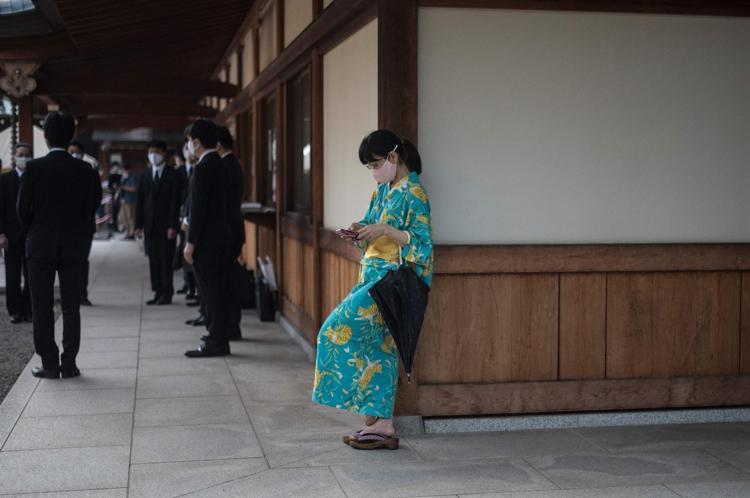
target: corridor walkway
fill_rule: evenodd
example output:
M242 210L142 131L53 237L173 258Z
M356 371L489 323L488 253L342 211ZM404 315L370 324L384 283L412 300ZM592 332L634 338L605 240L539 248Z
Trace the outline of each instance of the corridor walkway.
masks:
M500 497L601 497L750 496L750 425L726 424L549 431L422 437L403 440L403 448L396 452L358 452L342 445L339 437L358 420L309 403L312 364L277 325L259 323L251 312L245 315L243 330L246 340L233 344L233 357L188 361L182 352L196 345L202 331L183 325L192 312L180 303L166 307L141 306L146 296L146 263L135 242L96 242L92 258L92 298L96 306L84 309L82 352L78 362L85 376L71 381L38 381L25 371L0 408L0 495L93 497L248 496L304 497L469 495L488 492Z

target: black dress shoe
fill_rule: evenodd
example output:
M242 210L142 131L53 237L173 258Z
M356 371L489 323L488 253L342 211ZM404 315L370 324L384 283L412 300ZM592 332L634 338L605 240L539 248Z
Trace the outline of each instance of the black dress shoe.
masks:
M60 369L46 369L42 367L33 367L31 372L34 377L39 378L58 379L60 376Z
M190 292L186 294L185 299L188 300L197 300L198 298L197 294L194 293L194 292Z
M33 323L33 316L30 314L28 314L24 316L24 321L28 323Z
M22 315L12 315L10 322L13 324L18 324L23 322L24 320Z
M187 325L193 325L193 323L194 323L196 319L188 319L190 320L186 320L185 323Z
M172 303L172 299L170 298L161 298L155 303L158 305L171 305Z
M192 325L197 327L206 325L206 321L205 317L201 316L194 320L193 321Z
M158 304L159 300L160 300L159 296L154 296L154 298L150 300L146 301L146 305L154 305Z
M189 307L196 307L200 306L200 302L198 301L190 301L192 302L188 302L185 304Z
M206 344L202 344L195 350L186 351L185 356L192 358L213 357L222 356L226 356L230 354L230 350L228 345L222 346L210 346Z
M188 291L187 287L183 287L176 291L176 294L186 294Z
M81 305L86 306L93 306L92 302L87 298L89 297L82 297L80 303Z
M76 366L72 366L70 367L62 367L61 370L61 377L65 379L66 378L72 378L77 377L81 375L80 371Z

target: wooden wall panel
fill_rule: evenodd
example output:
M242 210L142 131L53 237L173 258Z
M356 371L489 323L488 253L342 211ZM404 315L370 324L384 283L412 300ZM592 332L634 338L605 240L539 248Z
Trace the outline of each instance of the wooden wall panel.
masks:
M634 273L632 274L608 274L607 289L607 331L606 364L607 378L614 379L651 377L653 358L653 315L654 273Z
M559 380L605 379L606 310L606 275L598 273L590 274L563 274L560 278L560 326L559 349Z
M746 374L750 373L750 272L742 272L741 277L741 327L740 350L740 374Z
M356 283L358 277L359 265L340 256L328 251L321 251L321 263L322 293L321 304L323 321L330 313L343 299L351 290Z
M283 288L284 296L292 303L299 308L302 307L304 279L303 257L302 250L302 244L296 240L290 237L283 237L283 249L282 251L284 264L283 269Z
M739 272L667 272L640 274L613 274L608 277L607 301L607 378L662 377L733 374L739 373L739 351L741 282Z
M574 381L428 385L419 387L417 414L433 416L449 416L518 413L565 412L709 406L732 406L750 404L750 376L711 376L705 377Z
M528 380L551 380L557 377L558 276L549 274L540 275L440 276L435 280L417 356L416 371L421 383L502 382Z
M250 269L254 269L256 265L257 249L257 231L255 223L244 222L245 234L245 243L243 247L243 256L246 268Z
M275 230L260 226L258 228L258 255L265 259L265 256L270 256L274 263L278 275L278 262L276 259L276 239Z
M312 246L308 244L302 244L303 269L302 278L303 278L301 307L306 315L312 319L315 317L315 302L314 295L317 291L313 275L314 271L314 259L315 253Z

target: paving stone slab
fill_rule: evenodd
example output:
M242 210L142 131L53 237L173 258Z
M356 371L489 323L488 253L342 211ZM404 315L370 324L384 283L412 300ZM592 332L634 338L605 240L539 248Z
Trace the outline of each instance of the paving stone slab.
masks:
M557 489L555 485L521 459L489 459L483 460L441 462L429 462L379 467L375 473L366 466L338 466L332 467L334 474L348 495L362 497L405 497L463 493L467 494L476 493Z
M103 446L125 446L130 444L133 419L131 414L109 414L105 415L84 415L53 417L24 417L19 420L11 435L4 446L2 451L11 451L53 448L69 448Z
M138 364L138 356L136 352L101 352L97 353L82 353L77 356L76 362L79 368L83 371L87 369L126 368L136 368Z
M310 404L312 396L312 384L296 382L297 383L283 382L266 383L260 382L237 382L237 387L243 400L248 406L253 405L275 405L280 404L284 405L295 404Z
M219 374L230 375L230 372L223 358L214 358L192 359L183 356L178 358L144 358L139 360L138 378L150 377L171 376L211 374Z
M584 454L525 458L528 462L561 488L581 488L615 486L626 486L684 482L718 481L750 479L749 474L704 452L698 451L680 451L664 453L600 454Z
M422 458L429 460L458 460L475 458L520 457L546 455L559 455L579 453L605 453L603 450L574 433L569 431L526 431L499 433L439 435L427 435L408 439L409 443L419 453Z
M110 413L132 413L134 406L134 389L129 388L121 389L79 390L36 392L31 398L23 414L24 417L34 417L105 414Z
M63 491L120 488L126 487L128 479L128 466L129 446L107 447L0 452L0 490L0 494L15 494L37 492L59 492Z
M683 498L745 498L750 497L750 480L746 481L724 482L695 483L685 484L669 484L665 485Z
M319 433L345 434L361 426L363 421L362 415L356 415L326 407L311 404L305 405L246 405L256 431L260 434L267 435L276 435L285 434L289 435Z
M238 396L213 396L211 397L196 397L174 398L142 399L136 400L135 421L135 426L140 427L173 425L248 423L248 417L241 400Z
M260 472L252 476L188 495L192 498L227 497L297 498L345 498L346 496L329 469L273 469Z
M17 498L126 498L128 493L127 488L119 488L117 489L103 489L80 491L72 491L56 493L44 493L18 494L11 495Z
M459 495L459 498L636 498L676 498L679 496L664 486L636 486L631 487L594 488L569 490L555 490L531 492L487 493L467 495Z
M179 376L155 377L145 377L138 380L137 395L138 399L147 398L188 397L199 397L217 395L238 395L237 390L231 376L225 375L183 375Z
M144 498L177 496L197 491L233 480L249 476L266 469L267 465L263 458L222 460L151 464L136 464L131 467L130 490L129 498Z
M133 438L132 463L152 463L243 458L263 457L262 450L249 424L218 424L216 425L205 425L135 428Z

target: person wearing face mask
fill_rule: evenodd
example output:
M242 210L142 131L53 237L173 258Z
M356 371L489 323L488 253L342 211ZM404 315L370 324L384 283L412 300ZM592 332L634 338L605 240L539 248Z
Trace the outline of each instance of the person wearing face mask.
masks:
M177 242L177 232L179 228L180 180L177 172L166 164L167 145L162 141L153 139L148 145L148 159L151 167L141 175L137 195L135 224L137 237L144 238L144 244L149 263L151 286L155 296L145 304L152 305L166 305L172 303L173 290L173 273L172 264Z
M87 256L84 265L82 277L83 283L81 297L81 305L87 306L91 306L92 304L88 296L89 272L89 261ZM74 159L83 160L84 156L84 148L81 142L74 141L69 144L68 148L68 152ZM97 208L98 210L102 199L102 192L100 174L91 164L91 174L96 183ZM96 231L96 214L94 214L91 225L92 243L93 241L93 236ZM92 246L89 246L89 255Z
M213 122L199 118L191 124L186 131L189 153L199 158L191 183L190 200L190 210L188 218L188 240L184 252L185 262L193 265L205 312L208 335L197 349L185 352L186 356L193 358L200 357L223 356L230 354L229 339L231 292L230 278L228 272L234 256L232 224L234 220L228 207L231 182L228 170L217 151L217 127Z
M363 219L349 227L350 232L340 232L342 237L354 241L363 252L359 280L350 293L325 321L318 336L317 357L312 400L320 404L365 415L364 427L344 437L344 443L358 449L399 448L392 419L399 371L399 360L396 344L368 290L391 270L396 270L402 263L410 266L427 285L431 285L433 266L432 236L429 200L418 178L422 170L421 159L414 145L388 130L378 130L364 138L359 148L359 159L371 172L378 185Z
M123 224L126 235L125 240L135 240L135 210L137 198L138 177L132 173L130 165L126 163L123 167L123 173L121 183L121 208Z
M24 173L27 162L32 159L32 150L29 144L19 143L15 148L13 160L14 169L0 176L0 248L5 249L6 304L12 323L16 324L25 321L31 322L31 301L25 252L25 234L18 220L16 201L21 177Z

